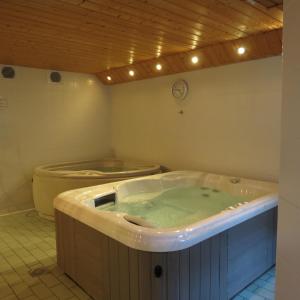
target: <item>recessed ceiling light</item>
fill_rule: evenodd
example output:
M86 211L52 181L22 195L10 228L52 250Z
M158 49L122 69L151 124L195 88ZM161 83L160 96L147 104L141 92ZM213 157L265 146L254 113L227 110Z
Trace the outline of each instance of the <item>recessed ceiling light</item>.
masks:
M199 60L198 56L193 56L191 59L191 60L193 64L197 64Z
M108 81L111 81L112 80L111 76L108 76L106 77Z
M129 70L129 75L133 77L135 74L135 73L133 70Z
M162 68L162 65L158 63L157 65L156 63L156 68L159 72Z
M239 55L243 55L246 51L245 47L239 47L237 50L237 51Z

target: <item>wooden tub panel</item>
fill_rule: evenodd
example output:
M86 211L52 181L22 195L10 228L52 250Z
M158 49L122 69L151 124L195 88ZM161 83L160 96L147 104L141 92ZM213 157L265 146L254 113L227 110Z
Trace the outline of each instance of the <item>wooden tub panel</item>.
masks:
M275 263L276 217L276 209L273 209L185 250L163 253L155 253L136 250L128 247L56 210L57 240L58 264L64 272L72 278L90 295L97 300L219 300L228 299L245 287ZM163 271L160 277L155 276L154 270L157 265L161 266Z

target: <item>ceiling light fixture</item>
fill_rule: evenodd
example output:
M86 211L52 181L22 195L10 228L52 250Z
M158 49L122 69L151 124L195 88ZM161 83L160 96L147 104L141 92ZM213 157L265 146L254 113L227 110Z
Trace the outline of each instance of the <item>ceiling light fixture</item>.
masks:
M162 68L162 65L158 63L157 65L156 63L156 68L159 72Z
M112 80L111 76L108 76L106 77L108 81L111 81Z
M240 47L237 49L237 53L240 55L243 55L246 51L245 47Z
M135 72L133 70L129 70L129 74L132 78L135 74Z
M198 56L193 56L191 59L191 60L193 64L197 64L199 61L199 60Z

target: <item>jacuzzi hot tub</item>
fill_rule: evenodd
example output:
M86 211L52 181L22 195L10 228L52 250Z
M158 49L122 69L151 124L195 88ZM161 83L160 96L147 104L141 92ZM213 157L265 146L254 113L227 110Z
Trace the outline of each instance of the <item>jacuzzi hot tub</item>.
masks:
M142 176L160 173L160 166L136 162L125 161L113 159L104 159L106 160L72 162L45 165L37 167L34 172L33 179L33 196L35 207L40 216L50 219L54 219L53 199L59 194L65 191L78 188L97 185Z
M276 227L277 217L277 185L272 183L198 172L179 171L70 191L59 195L54 202L56 214L58 265L95 299L133 299L146 300L175 299L184 300L229 299L275 264Z

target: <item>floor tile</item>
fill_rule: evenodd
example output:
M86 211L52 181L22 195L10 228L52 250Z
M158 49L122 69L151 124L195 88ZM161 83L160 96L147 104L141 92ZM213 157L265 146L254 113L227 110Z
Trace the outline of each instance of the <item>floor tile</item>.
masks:
M259 278L252 283L237 295L232 299L234 300L274 300L275 298L275 267L268 271Z
M83 298L90 299L73 281L63 274L56 264L55 226L53 222L39 218L35 211L30 212L0 217L0 300L36 300L45 299L45 300L70 299L77 300ZM31 272L39 269L44 270L43 274L37 274L36 276ZM75 292L70 289L76 287Z
M0 285L0 299L2 299L7 296L14 294L13 290L10 288L11 287L5 284L2 285Z
M25 299L25 298L33 295L32 291L28 285L25 283L23 282L13 286L12 288L17 297L21 299Z
M39 299L43 299L48 298L54 294L43 284L41 283L36 285L35 285L31 287L31 288L33 292Z
M51 289L54 294L55 294L57 298L62 299L67 299L73 296L73 295L69 289L65 286L62 284L60 284L52 288Z
M53 275L50 272L49 274L45 274L40 276L41 281L48 287L50 287L50 288L55 286L59 284L60 283L58 279Z

